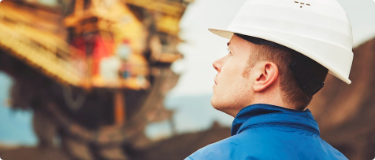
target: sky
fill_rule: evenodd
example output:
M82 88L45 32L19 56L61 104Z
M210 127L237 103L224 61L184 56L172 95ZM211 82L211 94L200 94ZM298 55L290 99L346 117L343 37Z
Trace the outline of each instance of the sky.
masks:
M174 71L182 74L177 85L170 93L176 95L201 95L212 94L212 87L214 83L213 80L217 72L212 68L212 63L217 59L227 54L227 48L226 44L228 40L217 36L211 33L207 30L209 27L222 28L227 28L233 18L245 0L195 0L195 2L189 5L180 23L181 30L180 35L186 42L179 45L179 51L184 54L184 59L174 63L172 67ZM352 25L354 46L357 46L365 41L375 37L375 0L338 0L347 13Z
M32 118L32 113L29 111L19 111L11 110L7 104L6 104L9 99L10 95L9 94L10 88L12 84L12 79L8 76L1 72L0 73L0 130L0 144L6 144L10 145L15 144L32 145L37 143L35 136L32 130L31 120Z

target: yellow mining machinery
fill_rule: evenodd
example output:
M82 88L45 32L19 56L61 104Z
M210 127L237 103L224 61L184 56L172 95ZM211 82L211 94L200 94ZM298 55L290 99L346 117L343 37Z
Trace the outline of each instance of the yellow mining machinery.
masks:
M32 67L36 68L48 76L59 82L80 87L122 87L134 89L147 88L147 80L141 81L134 76L128 77L120 77L115 73L121 69L121 63L113 68L106 67L105 62L111 62L116 63L116 59L126 59L132 65L137 66L132 69L135 75L146 76L150 73L147 67L148 63L143 54L148 47L152 47L152 60L167 63L171 63L180 58L182 56L174 50L179 41L178 36L180 19L185 9L186 4L176 1L159 1L147 0L143 1L135 0L126 1L94 0L90 1L78 0L73 3L69 4L75 9L70 11L69 15L65 17L55 13L49 13L45 11L36 17L32 10L42 10L38 8L31 9L26 7L19 8L19 4L5 0L0 7L0 13L2 17L0 27L4 34L1 34L1 43L2 47L8 49L12 55L22 59ZM158 35L152 39L151 46L146 46L149 34L155 34L150 32L140 20L136 16L130 8L134 8L139 7L138 12L145 10L159 15L152 17L146 17L154 20L156 31L163 35ZM100 37L96 40L91 40L94 46L88 49L85 44L72 44L72 42L66 41L66 38L76 39L89 37L94 36ZM45 16L52 16L48 18L63 19L64 28L59 22L51 22L51 20L45 18ZM71 37L62 33L56 34L57 29L67 29ZM88 52L94 52L97 51L96 57L87 57ZM115 75L105 74L103 75L99 72L112 71ZM161 43L161 38L168 42ZM89 66L90 60L95 62ZM81 40L85 43L90 43L86 40ZM106 51L105 55L99 55ZM94 51L86 51L90 49Z
M177 50L177 46L181 41L178 37L180 20L190 2L186 0L72 0L56 1L54 5L46 6L35 0L19 1L3 0L0 4L0 69L13 77L14 81L11 98L13 109L30 108L34 110L34 128L39 140L39 145L46 147L61 147L71 158L80 159L126 159L131 158L123 146L144 146L150 143L142 132L148 123L168 119L173 112L163 108L163 97L176 83L179 76L170 70L170 64L183 57ZM60 137L61 143L57 144L53 143L55 137Z

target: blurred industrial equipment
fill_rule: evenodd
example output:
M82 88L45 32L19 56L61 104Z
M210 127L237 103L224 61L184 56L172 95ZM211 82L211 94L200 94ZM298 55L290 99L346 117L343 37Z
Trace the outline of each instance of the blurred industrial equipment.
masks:
M176 84L179 76L170 70L171 63L183 57L177 50L177 46L181 41L178 36L179 30L179 22L186 8L190 1L184 0L59 0L55 6L43 6L36 0L15 1L3 0L0 6L0 70L5 72L13 78L14 84L11 90L11 106L15 109L32 109L34 113L33 126L39 141L39 148L61 147L68 156L73 159L129 159L127 148L133 148L145 146L150 143L143 133L144 128L148 123L169 119L173 111L166 110L163 106L164 95Z

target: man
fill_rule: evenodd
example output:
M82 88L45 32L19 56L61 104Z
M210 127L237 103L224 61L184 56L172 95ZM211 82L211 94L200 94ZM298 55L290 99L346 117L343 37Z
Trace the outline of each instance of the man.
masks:
M314 94L322 88L328 72L347 83L352 83L348 79L353 58L351 26L345 12L335 0L248 0L236 16L227 30L210 29L210 31L220 36L230 39L228 44L229 54L214 62L213 66L218 71L213 88L212 106L216 109L235 117L232 126L232 136L224 140L207 146L190 155L186 160L248 160L255 159L316 160L347 159L344 155L320 138L319 128L311 113L307 108Z

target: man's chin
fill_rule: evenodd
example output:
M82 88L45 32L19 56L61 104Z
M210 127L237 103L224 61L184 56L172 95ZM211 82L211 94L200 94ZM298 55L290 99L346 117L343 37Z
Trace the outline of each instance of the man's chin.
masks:
M217 110L227 114L233 117L235 117L235 113L236 114L234 109L233 106L232 106L228 104L222 103L224 102L219 101L213 97L211 99L211 104L213 108Z
M218 106L217 102L213 96L211 99L211 103L212 107L218 110Z
M219 111L226 113L226 112L228 109L229 108L225 105L224 105L221 103L215 100L214 98L215 97L211 98L211 104L213 108Z
M217 102L214 95L211 97L211 103L212 107L216 109L217 103L216 105Z

